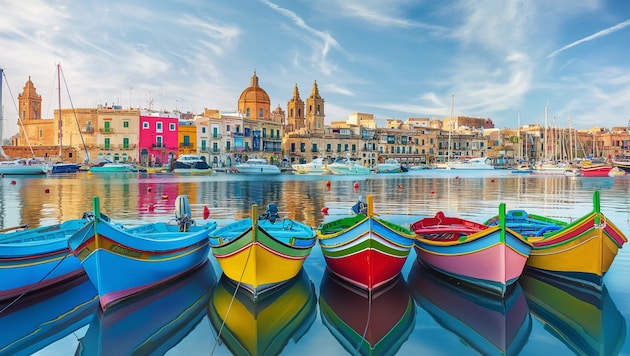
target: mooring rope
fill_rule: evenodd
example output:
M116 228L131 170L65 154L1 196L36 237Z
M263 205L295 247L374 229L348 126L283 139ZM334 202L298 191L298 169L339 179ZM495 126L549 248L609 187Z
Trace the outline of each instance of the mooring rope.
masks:
M13 300L1 310L0 311L0 315L14 304L19 300L25 295L31 291L46 279L60 264L64 261L66 257L72 254L73 253L68 253L64 255L64 256L53 268L36 283L32 285L26 290Z
M372 297L371 274L370 272L368 279L368 310L366 322L364 331L362 335L362 339L358 343L354 353L355 356L360 354L361 345L365 340L370 348L369 342L365 338L370 324L372 304ZM371 262L372 261L368 260L368 267L371 267Z
M232 307L238 291L242 282L246 267L247 267L251 253L251 250L255 247L252 245L248 250L248 254L246 259L245 264L240 277L233 294L227 310L217 334L217 338L210 353L211 356L214 352L219 342L221 334L226 322L227 318Z

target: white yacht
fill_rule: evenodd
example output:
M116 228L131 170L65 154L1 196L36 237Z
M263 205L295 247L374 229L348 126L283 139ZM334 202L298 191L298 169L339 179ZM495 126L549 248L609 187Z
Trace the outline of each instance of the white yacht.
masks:
M276 165L271 164L267 163L267 160L258 158L249 158L246 162L238 164L234 167L238 173L245 174L253 174L272 175L281 173L280 168Z
M321 157L314 159L310 162L302 164L296 164L292 165L294 172L300 174L315 174L313 175L322 174L328 172L327 167L327 159Z
M489 161L488 157L474 157L476 158L462 159L464 160L452 161L447 163L447 169L472 170L479 170L494 169L494 167Z
M332 163L327 166L327 168L331 173L341 175L359 175L372 173L371 172L370 168L362 165L356 161L344 158L341 158Z
M375 168L376 173L399 173L405 171L402 165L398 160L391 158L390 159L386 159L383 163L378 163L376 166L376 170Z

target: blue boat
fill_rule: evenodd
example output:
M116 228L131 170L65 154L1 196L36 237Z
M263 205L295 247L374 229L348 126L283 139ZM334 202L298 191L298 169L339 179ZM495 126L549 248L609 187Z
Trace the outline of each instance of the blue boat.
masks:
M183 339L205 319L210 296L216 285L216 276L211 263L208 261L188 273L161 285L135 298L120 302L104 311L97 310L94 314L85 336L80 339L75 355L164 355Z
M53 174L58 174L75 173L79 171L80 167L80 165L75 163L56 163L52 165L51 172Z
M89 323L94 312L98 310L98 297L95 289L84 273L78 277L36 292L30 293L16 301L5 301L0 306L0 355L30 355L42 350L47 346L69 335Z
M135 295L185 273L207 261L209 250L208 234L216 229L216 222L209 222L199 226L192 220L187 196L178 196L176 200L176 223L150 223L130 228L121 227L99 218L100 205L98 196L92 199L96 218L67 240L71 251L80 261L88 276L98 291L101 306L104 310L110 304Z
M14 298L31 291L38 290L74 277L84 272L78 259L73 256L68 247L68 238L91 220L91 212L80 219L69 220L62 223L19 231L0 234L0 286L0 300Z

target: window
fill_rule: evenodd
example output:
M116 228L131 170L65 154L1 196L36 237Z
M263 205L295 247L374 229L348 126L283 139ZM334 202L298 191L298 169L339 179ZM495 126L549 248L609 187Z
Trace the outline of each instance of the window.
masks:
M162 136L156 136L156 142L155 146L156 148L160 148L164 147L163 144L162 140Z
M207 127L203 126L201 131L204 135L206 132L206 128Z
M112 132L111 131L111 122L109 121L105 121L104 124L104 130L102 130L106 133Z
M263 110L261 107L259 110L259 117L262 118L263 116Z
M206 140L201 140L201 150L204 151L206 150Z
M219 151L218 148L218 144L217 142L213 142L213 152L217 152Z
M107 149L111 148L110 145L110 138L105 138L104 141L104 148Z
M125 121L127 120L123 121L123 128L129 128L129 121Z
M156 132L163 132L163 123L161 122L156 122Z
M170 131L174 131L176 130L176 126L175 123L170 123L169 125L169 129Z
M216 128L213 128L213 137L216 138L218 137L218 128L214 127ZM228 127L229 129L229 126Z
M305 152L305 143L300 143L300 152Z
M246 111L246 117L250 117L250 108L247 108Z
M312 146L311 152L318 152L318 147L316 143L313 143Z
M125 149L129 149L129 138L123 138L123 147L121 148Z
M230 141L227 141L226 144L226 151L230 151L231 149L231 145Z
M183 138L183 147L190 147L191 145L190 140L190 136L186 135Z
M319 103L317 106L317 115L321 115L321 109Z
M143 122L143 129L149 129L149 122ZM89 124L88 127L90 126Z
M230 125L226 125L226 132L228 132L228 134L231 130Z
M331 145L329 142L326 146L326 152L331 152L332 148L331 149Z
M290 146L290 152L293 153L294 153L296 148L295 147L295 143L292 142Z
M266 128L263 128L262 133L262 137L266 137L267 136L266 132Z
M341 144L338 144L337 147L337 152L341 152Z
M349 147L348 148L348 144L345 144L344 147L344 151L347 152Z

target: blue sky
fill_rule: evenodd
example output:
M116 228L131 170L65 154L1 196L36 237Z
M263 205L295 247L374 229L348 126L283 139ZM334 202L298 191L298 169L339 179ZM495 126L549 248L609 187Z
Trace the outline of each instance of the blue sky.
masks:
M326 104L326 122L345 120L353 112L373 113L378 120L449 116L454 95L454 114L492 118L496 127L516 127L519 111L522 124L544 124L545 103L549 107L548 125L568 126L568 116L577 128L628 126L630 118L630 2L585 0L458 0L454 1L404 0L274 0L94 1L72 0L6 0L0 12L0 67L4 67L11 94L3 80L5 137L17 132L15 101L30 75L43 99L43 117L52 117L56 105L56 64L60 62L74 107L92 107L104 103L147 107L152 98L153 108L201 112L204 107L234 112L240 94L248 85L254 69L274 108L279 104L285 109L296 83L304 100L309 96L314 79ZM64 85L63 108L70 106Z

